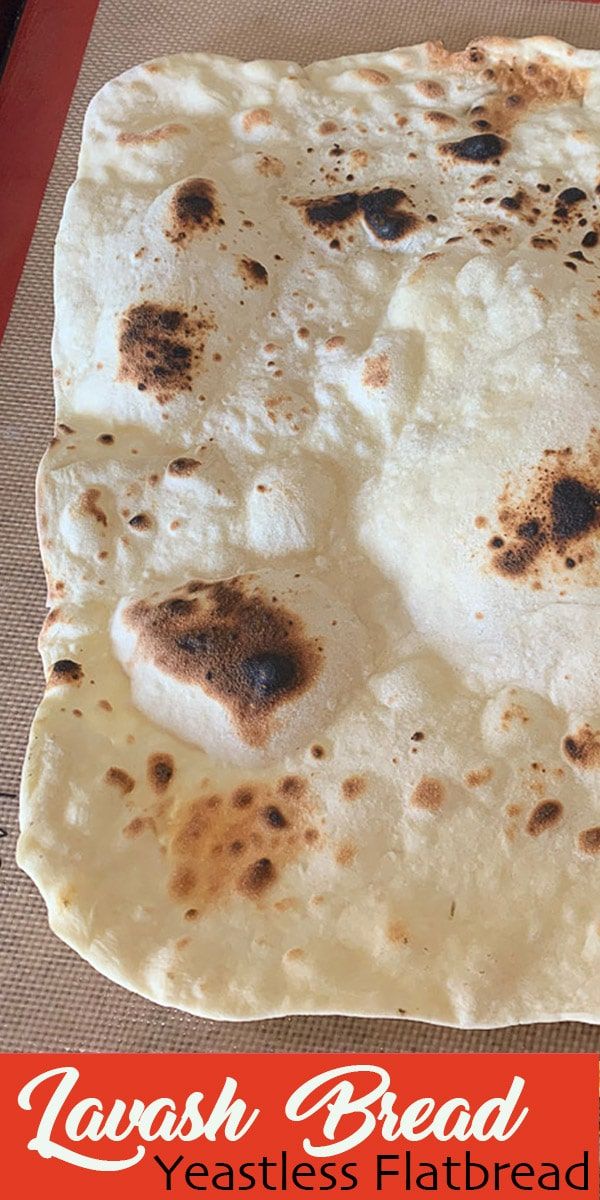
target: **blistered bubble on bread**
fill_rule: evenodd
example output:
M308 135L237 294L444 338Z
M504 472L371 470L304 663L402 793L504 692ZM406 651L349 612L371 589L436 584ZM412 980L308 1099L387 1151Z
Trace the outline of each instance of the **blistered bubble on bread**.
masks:
M130 676L134 703L158 723L222 759L238 762L262 762L290 752L322 733L346 689L357 682L364 667L364 640L358 623L322 586L299 573L269 571L215 582L193 580L168 594L121 603L113 621L114 650Z

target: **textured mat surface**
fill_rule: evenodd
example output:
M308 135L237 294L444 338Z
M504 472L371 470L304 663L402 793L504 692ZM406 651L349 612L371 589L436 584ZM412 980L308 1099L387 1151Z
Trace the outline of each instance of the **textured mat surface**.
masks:
M31 883L14 867L18 782L30 721L44 681L36 650L37 633L44 615L44 585L35 532L34 482L37 463L52 432L53 408L50 357L52 314L52 245L67 187L74 175L82 118L89 99L105 80L139 61L167 52L198 49L243 57L291 58L302 62L440 38L453 50L481 34L551 34L577 45L600 49L600 6L566 0L380 0L229 0L102 0L99 9L5 338L0 350L1 476L4 485L0 516L1 599L0 646L0 828L8 833L0 839L0 1049L7 1051L435 1051L600 1051L600 1028L570 1024L539 1025L492 1031L459 1032L418 1023L339 1018L296 1018L237 1024L204 1021L150 1004L101 978L48 932L44 907Z

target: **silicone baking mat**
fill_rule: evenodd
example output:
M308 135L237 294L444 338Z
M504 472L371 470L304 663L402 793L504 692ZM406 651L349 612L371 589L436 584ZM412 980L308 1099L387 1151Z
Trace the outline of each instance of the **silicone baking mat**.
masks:
M457 1031L412 1022L334 1017L294 1018L236 1024L206 1021L152 1005L103 979L49 932L42 902L33 886L14 866L18 781L30 721L44 682L35 644L44 613L44 586L35 533L34 480L37 464L53 429L50 351L52 316L52 248L66 190L74 175L82 120L87 103L103 82L139 61L169 52L198 49L249 58L286 58L304 61L440 38L453 50L482 34L551 34L577 45L600 49L600 5L562 0L309 0L101 0L0 354L1 450L4 494L0 519L1 656L0 705L0 827L8 835L0 839L0 978L1 982L0 1049L7 1051L436 1051L599 1051L600 1027L571 1024L536 1025L493 1031Z

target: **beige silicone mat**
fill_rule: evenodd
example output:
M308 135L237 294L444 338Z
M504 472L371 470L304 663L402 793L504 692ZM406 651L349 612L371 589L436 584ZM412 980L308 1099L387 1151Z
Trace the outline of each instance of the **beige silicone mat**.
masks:
M569 1024L540 1025L485 1032L459 1032L417 1023L339 1018L292 1018L240 1024L209 1022L157 1007L104 980L48 932L44 907L33 886L14 866L18 780L29 724L44 681L36 652L36 636L44 614L44 588L33 519L35 468L52 431L53 408L50 367L52 245L66 189L74 174L82 119L88 100L105 80L140 61L169 51L199 49L250 58L267 57L310 60L440 38L453 49L482 34L552 34L580 46L600 48L600 6L567 0L338 0L101 0L100 6L0 356L1 441L3 494L0 516L1 667L0 692L0 825L9 835L0 840L0 1049L7 1051L318 1051L600 1051L600 1027Z

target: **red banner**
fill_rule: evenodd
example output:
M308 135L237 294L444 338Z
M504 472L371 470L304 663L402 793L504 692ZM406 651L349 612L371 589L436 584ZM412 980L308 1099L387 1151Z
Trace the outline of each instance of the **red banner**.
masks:
M521 1194L598 1197L598 1059L590 1055L304 1055L2 1055L3 1194L45 1200L124 1196L131 1200L202 1193L208 1198L249 1195L255 1200L327 1193L334 1197L349 1193L358 1200L392 1200L409 1195L513 1197Z

